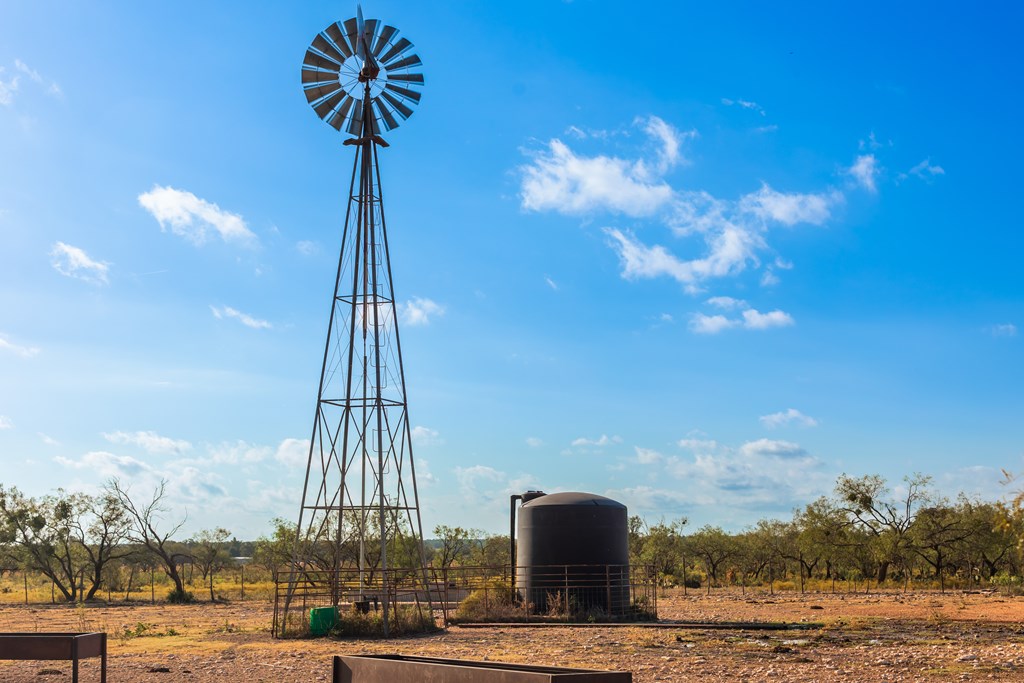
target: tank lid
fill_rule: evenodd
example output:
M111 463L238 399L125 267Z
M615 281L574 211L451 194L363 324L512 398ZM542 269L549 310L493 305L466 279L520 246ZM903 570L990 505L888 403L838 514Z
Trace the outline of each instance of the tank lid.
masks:
M606 497L594 494L581 492L561 492L548 494L525 503L523 507L560 506L590 505L621 508L626 509L625 505Z

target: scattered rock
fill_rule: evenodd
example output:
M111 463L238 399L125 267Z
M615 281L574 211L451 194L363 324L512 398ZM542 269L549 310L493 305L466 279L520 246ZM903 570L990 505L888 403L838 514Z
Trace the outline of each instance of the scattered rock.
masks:
M155 666L157 667L152 667L147 671L150 673L169 673L172 671L168 667L164 666Z
M40 670L37 674L38 676L65 675L64 672L58 669L51 669L47 668Z

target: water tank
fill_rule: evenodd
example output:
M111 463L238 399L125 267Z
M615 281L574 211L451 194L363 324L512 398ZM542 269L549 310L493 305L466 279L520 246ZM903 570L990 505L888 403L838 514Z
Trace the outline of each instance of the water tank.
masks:
M521 505L518 518L517 565L516 586L523 599L534 606L535 612L545 612L557 608L583 614L598 609L609 615L624 615L629 611L628 518L626 506L603 496L577 492L548 494Z

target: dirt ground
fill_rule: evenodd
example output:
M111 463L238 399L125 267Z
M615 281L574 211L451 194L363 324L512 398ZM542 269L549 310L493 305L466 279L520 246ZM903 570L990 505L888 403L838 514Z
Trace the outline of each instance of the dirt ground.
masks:
M106 631L109 635L109 682L224 681L313 683L330 681L331 657L336 654L389 653L632 671L635 683L662 681L740 682L747 681L875 681L1024 680L1024 598L986 592L835 594L693 594L660 599L660 618L690 622L784 622L805 626L784 631L695 625L658 627L548 626L453 627L442 634L388 641L276 640L270 636L271 605L254 602L184 606L146 605L78 608L58 606L0 607L0 631ZM0 681L7 683L71 680L69 662L0 662ZM82 663L82 683L99 680L98 659Z

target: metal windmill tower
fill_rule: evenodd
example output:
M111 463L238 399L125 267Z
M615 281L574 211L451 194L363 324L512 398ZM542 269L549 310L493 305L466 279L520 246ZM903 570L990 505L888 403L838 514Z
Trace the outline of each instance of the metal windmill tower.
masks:
M295 547L295 567L301 571L313 566L328 574L333 603L336 607L347 589L362 598L369 593L383 602L384 631L387 636L389 600L394 601L397 570L425 581L422 535L392 271L377 150L389 146L380 135L409 117L420 98L423 75L414 71L422 62L396 28L374 19L363 20L360 8L357 17L332 24L314 38L304 57L300 78L305 96L318 116L338 131L351 135L342 143L354 151L347 210L320 380Z

